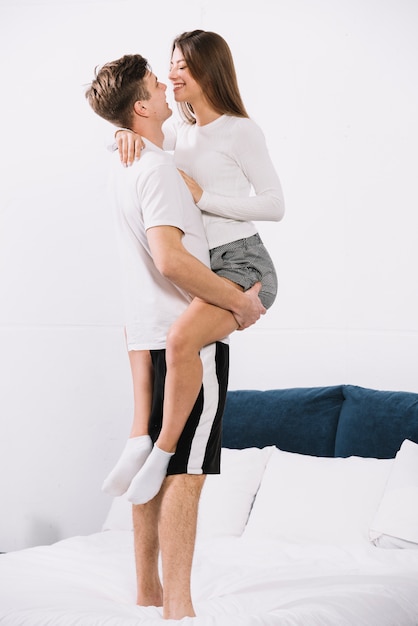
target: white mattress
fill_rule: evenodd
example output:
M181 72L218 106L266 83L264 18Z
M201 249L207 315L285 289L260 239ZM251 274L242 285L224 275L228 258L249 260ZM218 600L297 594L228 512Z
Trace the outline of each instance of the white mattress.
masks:
M192 590L197 617L180 620L174 623L192 626L418 626L418 550L385 550L366 543L352 546L301 545L269 540L262 541L244 537L217 538L198 540L194 562ZM156 626L162 623L161 609L156 607L142 608L135 605L135 578L132 532L110 530L84 537L74 537L49 546L33 548L0 556L0 626Z

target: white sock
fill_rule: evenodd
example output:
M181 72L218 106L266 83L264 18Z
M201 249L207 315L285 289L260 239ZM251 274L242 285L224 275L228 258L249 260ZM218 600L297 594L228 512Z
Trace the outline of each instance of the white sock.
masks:
M167 452L154 445L152 451L141 469L132 481L127 493L128 500L134 504L144 504L153 498L157 495L166 476L167 469L170 459L174 453Z
M133 478L138 472L144 464L152 449L152 441L149 435L139 436L140 437L129 438L116 465L105 480L102 486L102 490L106 493L112 496L120 496L126 492Z

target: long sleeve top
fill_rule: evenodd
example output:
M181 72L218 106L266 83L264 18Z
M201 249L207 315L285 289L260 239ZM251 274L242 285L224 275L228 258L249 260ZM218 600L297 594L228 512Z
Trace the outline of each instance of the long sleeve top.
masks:
M195 180L203 190L203 194L198 204L202 214L209 247L213 248L254 234L258 231L252 221L280 221L284 214L284 200L280 181L269 155L264 135L258 125L252 119L223 115L212 122L203 126L193 125L183 122L171 123L164 126L165 139L164 148L168 150L174 150L175 163L178 168L183 170Z

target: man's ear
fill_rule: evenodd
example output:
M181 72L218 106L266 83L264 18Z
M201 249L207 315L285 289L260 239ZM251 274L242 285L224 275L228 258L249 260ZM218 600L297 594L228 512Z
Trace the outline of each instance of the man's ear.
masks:
M134 105L134 110L137 115L143 117L148 117L148 110L146 106L145 105L144 101L136 101Z

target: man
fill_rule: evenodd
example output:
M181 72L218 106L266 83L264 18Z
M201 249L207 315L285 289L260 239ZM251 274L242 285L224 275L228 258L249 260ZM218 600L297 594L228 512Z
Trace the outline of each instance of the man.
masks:
M188 306L192 297L198 297L217 307L230 311L242 329L254 323L265 310L258 299L259 283L244 294L229 283L216 276L209 268L209 255L200 212L175 167L171 156L162 150L163 140L162 124L172 114L165 97L166 86L158 81L144 58L139 55L128 55L101 67L85 95L96 113L116 126L129 128L143 137L145 144L141 159L131 168L123 169L115 156L113 181L120 236L126 299L126 332L134 389L134 421L130 442L139 442L147 455L149 435L155 441L161 427L165 369L165 342L169 328ZM176 619L195 615L190 592L190 582L199 498L206 473L219 473L221 437L221 420L226 391L228 370L228 344L218 342L204 348L201 353L203 365L203 385L195 406L183 431L159 493L147 503L133 506L135 552L137 576L137 603L144 606L163 606L163 618ZM158 563L159 550L162 558L163 585L159 580Z

